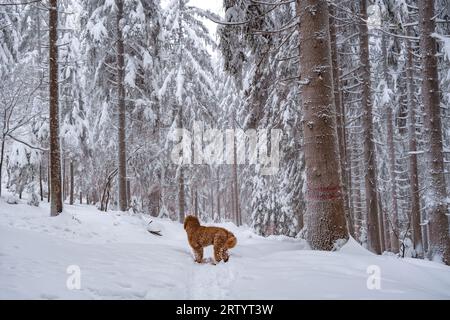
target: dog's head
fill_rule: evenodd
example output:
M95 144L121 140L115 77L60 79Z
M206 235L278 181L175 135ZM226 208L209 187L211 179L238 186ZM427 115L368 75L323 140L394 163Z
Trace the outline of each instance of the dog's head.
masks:
M184 223L184 229L195 227L200 226L200 223L197 217L190 215L189 215L185 218Z

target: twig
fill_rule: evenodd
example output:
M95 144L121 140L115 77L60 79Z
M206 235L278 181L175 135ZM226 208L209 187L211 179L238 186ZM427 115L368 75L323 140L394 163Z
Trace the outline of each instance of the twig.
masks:
M162 234L160 232L162 231L158 231L146 230L150 233L158 236L162 236Z

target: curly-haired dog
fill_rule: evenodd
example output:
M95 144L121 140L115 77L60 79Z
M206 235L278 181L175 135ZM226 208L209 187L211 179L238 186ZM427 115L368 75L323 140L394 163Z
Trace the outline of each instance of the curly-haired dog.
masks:
M194 252L196 262L202 263L203 259L203 248L210 245L214 245L214 257L217 264L222 260L226 263L229 258L228 249L232 248L236 245L237 241L236 237L226 229L218 227L211 227L201 226L197 217L190 215L185 218L184 227L187 233L189 243Z

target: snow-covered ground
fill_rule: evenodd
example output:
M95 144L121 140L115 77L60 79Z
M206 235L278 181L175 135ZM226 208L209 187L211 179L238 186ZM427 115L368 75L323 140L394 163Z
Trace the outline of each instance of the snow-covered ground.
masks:
M42 202L39 208L28 206L24 200L21 204L11 205L0 199L0 298L5 299L29 298L34 299L396 299L429 298L450 299L450 267L433 262L373 255L351 240L338 252L311 251L303 241L282 237L261 238L245 227L238 228L229 222L221 225L233 231L238 239L238 246L231 251L230 261L215 266L210 264L195 264L182 225L171 221L156 219L148 226L149 217L112 212L102 213L91 206L81 205L65 206L65 212L57 217L49 217L48 204ZM380 272L380 289L369 290L367 284L370 273L375 270ZM77 273L66 273L70 265L69 272L80 270L80 290L69 290L67 286L68 277L72 280ZM162 231L162 238L147 232L147 228ZM207 250L206 257L211 256L213 250Z

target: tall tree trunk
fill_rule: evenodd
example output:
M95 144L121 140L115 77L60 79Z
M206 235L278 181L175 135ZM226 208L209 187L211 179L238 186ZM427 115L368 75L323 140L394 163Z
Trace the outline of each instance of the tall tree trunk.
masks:
M50 98L49 105L50 149L50 159L51 199L50 212L51 216L56 216L63 211L61 180L61 165L60 148L59 125L59 97L58 46L57 42L58 38L58 10L58 0L50 0L49 17L49 96Z
M69 202L72 206L74 203L74 165L72 160L70 160L70 197Z
M211 210L210 215L213 220L214 217L214 189L213 176L213 172L211 167L210 169L210 198Z
M126 211L128 206L127 203L127 187L126 164L126 135L125 131L126 123L126 109L125 98L124 75L125 68L124 55L124 42L122 30L123 26L123 0L115 0L117 9L116 18L116 33L117 41L116 46L117 54L117 81L118 103L118 171L119 193L119 211Z
M67 197L66 194L67 190L66 183L66 161L64 153L64 151L63 150L62 157L62 197L63 201L65 201Z
M185 191L183 165L181 162L178 168L178 196L179 218L180 222L183 223L185 216ZM183 37L182 18L180 14L178 17L178 41L180 44L180 49L178 53L178 64L181 69L183 53L183 48L181 44ZM182 101L178 101L179 105L178 114L178 122L177 124L179 129L183 129L183 105ZM184 5L183 1L179 0L180 11Z
M362 88L362 108L364 113L363 118L364 142L364 159L366 166L365 180L367 223L367 228L368 246L370 250L377 254L381 254L380 230L379 223L378 201L377 180L376 170L377 166L376 161L376 154L373 139L372 99L371 96L371 77L369 55L369 42L367 20L367 0L360 0L360 20L359 24L360 38L360 45L361 75L363 83Z
M42 179L43 181L42 167L42 160L40 160L39 165L39 182L40 196L40 200L42 201L44 200L43 193L43 186ZM1 169L1 164L0 167Z
M410 41L408 41L407 50L408 50L407 67L407 72L408 84L407 88L408 100L408 117L409 123L408 127L409 145L409 167L410 189L411 212L410 219L412 225L413 235L413 245L418 257L423 257L422 232L420 224L420 219L421 215L420 208L419 179L418 178L417 145L415 120L416 116L415 112L416 106L414 95L415 90L414 85L414 73L413 68L414 68L412 47Z
M344 105L342 102L341 89L340 74L338 50L337 45L336 30L335 17L336 12L331 4L329 7L330 13L330 20L329 18L330 30L331 58L332 62L333 72L334 101L336 110L336 120L338 143L339 147L341 179L343 183L342 190L344 198L346 217L348 229L351 236L355 238L354 227L354 219L350 210L348 192L348 177L346 168L347 166L347 159L345 143L345 114Z
M195 196L194 187L191 183L190 192L190 206L189 211L195 213L195 208L194 210L195 204Z
M237 153L236 138L234 135L233 141L234 145L233 150L233 179L234 201L234 205L236 218L236 222L237 226L243 225L242 224L242 222L240 210L239 191L238 182L238 174ZM234 122L236 121L235 114L234 115ZM236 128L236 125L233 127Z
M391 212L390 216L392 219L390 221L388 212L385 213L385 228L388 233L389 231L389 237L391 241L390 245L392 252L397 253L399 252L399 243L398 234L399 230L398 225L398 210L397 191L396 160L394 138L394 124L392 103L388 102L385 107L387 116L387 141L389 160L389 177L391 202L390 204ZM387 37L383 33L382 40L383 66L383 76L386 86L389 87L388 68L387 45Z
M4 159L4 155L5 143L6 136L4 135L3 134L2 139L0 155L0 195L1 197L2 187L2 172Z
M221 209L220 192L220 168L218 165L217 172L217 187L216 191L217 201L217 217L219 223L221 220Z
M51 172L50 157L50 153L48 154L47 169L47 187L48 189L47 198L49 204L51 200Z
M230 215L231 220L237 224L236 213L235 215L236 211L235 204L236 206L235 198L234 185L232 182L230 187L231 191L231 217Z
M381 250L382 252L386 251L386 237L385 233L384 216L383 212L382 205L380 198L378 198L378 205L379 217L380 235L380 240Z
M199 210L198 197L198 193L196 189L194 192L194 212L195 216L199 217Z
M348 239L345 208L340 171L335 169L340 167L339 148L336 125L336 111L333 96L333 83L329 27L328 5L326 0L296 0L302 19L300 26L300 59L301 91L303 106L303 115L304 149L306 169L307 193L305 222L307 229L307 239L313 249L322 250L333 250L338 239Z
M361 185L360 162L358 156L358 139L353 135L350 136L353 137L350 150L354 150L355 158L352 158L349 151L349 157L351 165L352 176L354 176L354 182L352 182L352 193L354 193L354 198L352 202L353 203L355 220L355 239L360 242L362 233L363 223L362 204Z
M128 179L126 180L127 192L127 208L131 206L131 183L130 179Z
M392 252L392 240L391 238L393 235L391 231L389 217L387 208L383 208L381 212L382 212L383 216L384 231L385 243L385 250L388 251Z
M179 219L180 223L184 223L185 213L185 191L184 178L183 165L181 162L178 167L177 173L178 175L178 203ZM178 128L183 128L183 120L182 122L183 109L181 105L179 106L178 123Z
M394 140L393 114L391 105L388 105L386 110L387 114L387 137L389 160L390 191L391 201L391 211L392 223L388 226L391 231L391 236L392 242L391 244L393 252L395 253L399 252L399 243L398 234L399 236L398 219L397 185L396 180L397 180L396 169L396 162Z
M435 1L429 0L418 0L419 15L420 37L420 47L422 63L423 80L422 83L422 94L424 109L424 124L428 141L426 144L429 172L429 182L427 195L428 201L428 215L430 231L429 247L429 251L432 258L441 258L446 265L450 265L450 250L449 223L447 215L448 210L446 201L447 193L444 172L444 165L442 129L440 106L439 82L438 75L436 51L436 40L432 35L435 31L435 20L434 5Z

